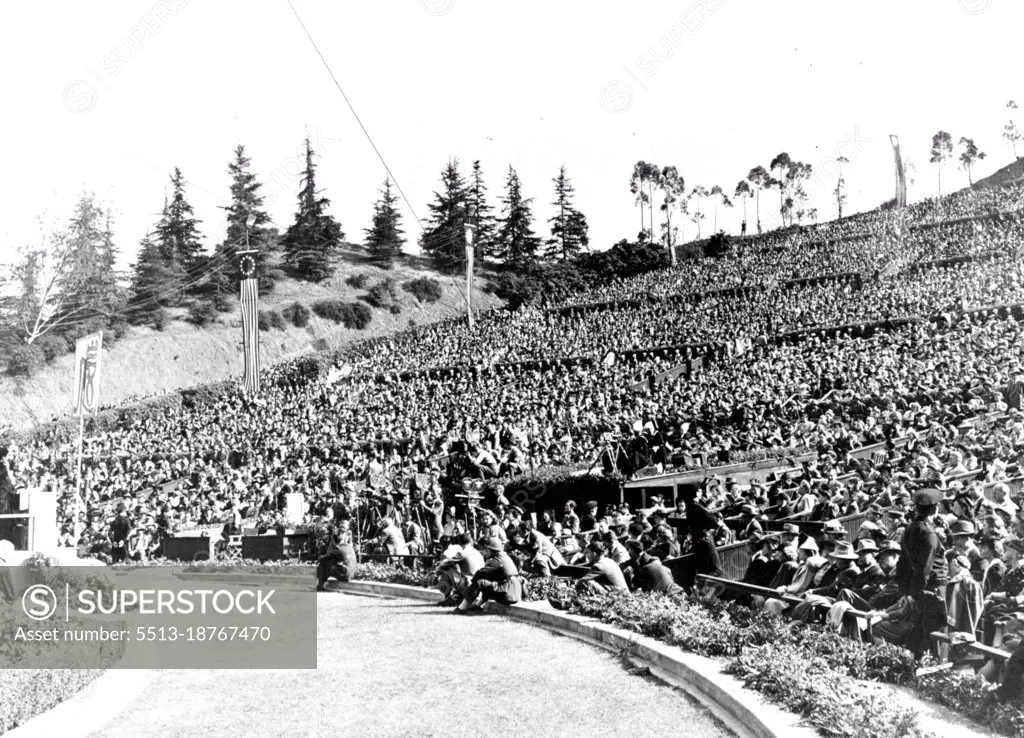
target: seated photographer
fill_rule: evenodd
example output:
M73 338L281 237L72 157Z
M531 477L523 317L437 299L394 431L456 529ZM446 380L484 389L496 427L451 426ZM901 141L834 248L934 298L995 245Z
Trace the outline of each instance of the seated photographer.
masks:
M352 536L348 519L337 522L331 531L327 552L318 560L317 569L317 591L326 591L326 583L328 579L333 578L346 583L357 568L357 558L352 542Z
M485 601L492 600L507 605L518 603L522 598L522 579L515 565L504 549L504 544L494 536L484 541L484 547L489 553L483 567L476 571L469 586L465 590L462 600L453 613L462 615L472 610L479 610Z
M409 554L409 550L405 539L401 531L390 517L385 517L381 521L377 538L377 542L383 553L393 556L405 556Z
M435 571L438 576L437 588L445 597L443 604L455 604L460 601L466 590L472 581L473 576L485 565L483 556L472 543L472 538L468 533L464 533L459 536L459 542L449 547L445 552Z

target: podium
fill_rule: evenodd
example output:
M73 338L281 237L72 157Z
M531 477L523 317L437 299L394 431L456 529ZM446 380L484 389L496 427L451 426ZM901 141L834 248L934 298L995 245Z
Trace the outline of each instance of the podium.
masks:
M285 505L284 516L289 528L297 527L303 524L305 516L306 508L305 498L302 493L288 493L285 497Z

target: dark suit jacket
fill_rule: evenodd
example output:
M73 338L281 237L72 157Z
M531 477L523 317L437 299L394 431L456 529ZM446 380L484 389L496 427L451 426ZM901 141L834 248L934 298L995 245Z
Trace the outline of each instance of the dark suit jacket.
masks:
M661 561L653 557L643 557L636 575L635 588L647 592L659 592L671 594L683 591L675 582L670 570L663 565Z
M862 570L859 575L855 577L850 588L865 600L868 600L878 592L886 582L888 578L877 562L873 562L872 564Z
M603 557L591 566L591 571L580 580L583 581L593 581L606 587L617 589L628 590L627 584L620 568L614 561L607 557Z
M933 578L942 578L938 571L945 568L945 560L940 550L938 538L931 522L917 517L906 529L903 536L901 554L897 562L895 578L902 594L914 597L919 596Z
M499 552L492 552L491 556L477 572L473 576L473 582L484 580L497 583L501 583L519 574L515 564L505 551Z

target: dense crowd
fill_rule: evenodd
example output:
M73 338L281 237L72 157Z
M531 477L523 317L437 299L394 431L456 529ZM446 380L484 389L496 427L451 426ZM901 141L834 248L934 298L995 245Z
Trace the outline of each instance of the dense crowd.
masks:
M1016 209L1020 187L946 200L949 216L983 216L964 222L937 222L928 207L863 215L832 224L746 239L732 255L690 262L605 286L567 302L632 301L599 309L494 311L475 322L448 321L354 348L338 358L352 370L311 380L296 376L296 362L268 369L256 402L229 391L209 402L152 409L84 441L83 509L77 503L74 444L54 432L6 444L12 491L53 488L60 498L60 541L115 560L145 560L160 553L162 541L181 528L218 527L226 538L248 525L260 532L282 530L288 494L301 494L307 520L332 520L361 539L374 539L384 552L402 554L444 549L443 587L462 612L484 596L516 597L514 583L499 591L473 576L481 568L506 584L521 572L543 575L563 566L583 566L583 587L672 588L680 575L665 577L663 562L691 552L700 563L681 574L686 587L697 570L716 571L714 546L748 539L753 557L745 579L778 595L746 598L749 604L806 619L827 617L856 636L868 632L841 615L843 610L871 611L881 637L922 649L922 624L934 623L892 567L907 559L898 531L915 517L914 495L923 487L938 489L936 535L944 551L958 552L968 530L985 535L966 569L955 552L936 587L958 586L945 611L961 618L961 599L994 644L1024 600L1024 576L995 580L994 560L1017 572L1018 520L1015 481L1024 444L1022 327L1011 314L965 315L971 309L1024 302L1019 246L1024 236L1018 215L987 216ZM666 470L697 456L726 459L757 452L789 457L808 451L818 460L765 484L708 486L668 511L580 503L580 509L523 511L502 496L503 483L551 470ZM631 350L684 344L729 346L670 380L639 382L676 364L664 354L630 354ZM852 513L869 516L856 541L845 540L829 522ZM489 505L481 508L466 492L465 479L487 485ZM907 317L903 324L829 333L815 329L866 324ZM822 534L809 536L797 523L821 523ZM857 459L856 450L875 443L877 454ZM806 277L827 277L815 283L786 283ZM737 285L747 290L705 294Z

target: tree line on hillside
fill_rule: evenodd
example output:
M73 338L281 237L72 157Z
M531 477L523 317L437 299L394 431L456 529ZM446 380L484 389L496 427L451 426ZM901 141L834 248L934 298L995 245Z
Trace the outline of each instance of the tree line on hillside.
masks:
M318 283L332 277L345 233L330 211L330 201L317 186L315 153L307 136L304 143L305 166L299 184L294 220L283 234L272 224L244 146L237 146L227 168L231 180L223 234L208 254L201 226L186 195L187 180L177 166L170 175L170 192L150 233L140 241L137 257L128 274L117 273L112 211L89 193L82 194L67 221L45 233L40 243L22 248L0 286L0 346L18 372L70 350L78 336L104 328L112 338L121 337L132 322L162 328L168 319L167 308L187 308L191 322L204 326L218 313L235 309L238 249L256 250L260 288L266 294L283 275ZM738 199L744 207L741 234L746 234L748 201L754 200L757 233L762 232L760 192L779 192L778 222L783 228L817 220L817 209L809 206L808 184L814 168L782 151L765 166L755 165L728 195L722 186L688 185L677 167L637 161L628 186L641 217L641 230L634 241L621 240L606 252L592 253L587 218L575 205L575 189L563 165L553 179L553 215L547 220L547 237L538 234L533 202L514 168L509 165L501 198L492 205L479 160L466 178L454 158L445 165L417 243L435 269L452 275L464 269L468 233L476 263L493 273L493 289L512 303L571 292L600 280L631 275L669 263L670 255L719 257L730 250L729 240L717 226L718 207L731 208ZM373 205L370 227L364 231L367 257L383 267L390 267L407 245L397 184L386 178ZM938 168L940 194L942 169L954 155L953 135L941 130L933 136L930 159ZM971 184L974 165L987 157L969 136L959 138L959 163ZM1022 135L1014 116L1018 105L1011 99L1003 137L1016 158ZM840 218L846 198L843 165L851 162L840 155L834 196ZM681 229L688 221L696 227L694 243L687 248ZM710 218L712 239L702 239L705 225ZM908 177L914 163L905 158ZM662 222L655 224L655 207Z

